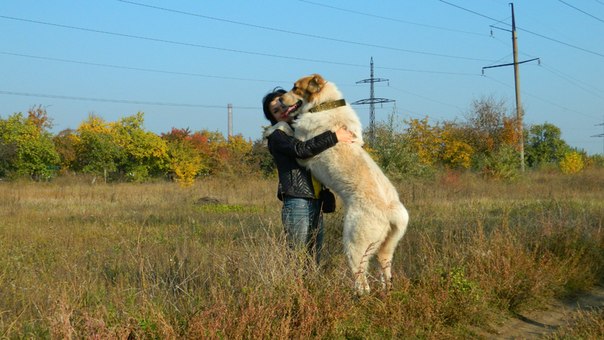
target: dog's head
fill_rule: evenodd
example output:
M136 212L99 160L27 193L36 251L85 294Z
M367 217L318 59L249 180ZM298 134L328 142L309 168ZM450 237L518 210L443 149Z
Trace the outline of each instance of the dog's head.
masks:
M288 92L282 95L280 99L282 104L288 107L286 114L290 116L294 117L303 112L303 108L308 110L309 106L317 104L319 94L323 88L327 83L320 74L314 74L312 75L301 78L295 82L293 88Z

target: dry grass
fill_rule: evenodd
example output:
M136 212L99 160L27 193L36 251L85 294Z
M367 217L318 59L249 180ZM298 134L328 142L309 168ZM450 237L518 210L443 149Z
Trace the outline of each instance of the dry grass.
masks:
M341 211L327 216L326 252L322 268L309 267L303 254L289 254L285 250L280 221L280 207L275 195L276 179L205 179L186 189L170 183L95 185L79 179L59 179L51 183L0 183L0 338L129 338L356 338L411 337L430 338L476 336L471 329L494 329L497 321L509 312L535 308L548 299L588 289L604 276L604 171L594 171L573 176L530 174L514 183L486 182L469 175L448 174L435 183L398 184L402 198L411 213L411 224L393 259L394 290L387 294L377 291L360 299L355 298L341 249ZM208 205L199 199L210 196L220 202ZM372 278L372 287L379 287Z
M552 334L547 336L547 339L591 339L595 340L604 338L604 308L600 307L600 308L585 310L581 310L573 316L572 320L558 329Z

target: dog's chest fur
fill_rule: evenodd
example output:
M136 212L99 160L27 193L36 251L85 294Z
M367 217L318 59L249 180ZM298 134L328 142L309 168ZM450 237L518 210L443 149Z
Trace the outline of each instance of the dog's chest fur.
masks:
M361 122L355 112L349 106L344 106L334 109L311 113L305 113L293 124L296 138L305 141L314 137L328 130L334 132L341 128L345 128L355 135L355 143L363 145Z

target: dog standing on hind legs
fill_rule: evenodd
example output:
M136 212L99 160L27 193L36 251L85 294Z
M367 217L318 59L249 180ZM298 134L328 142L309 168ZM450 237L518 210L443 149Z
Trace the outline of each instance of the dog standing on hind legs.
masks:
M355 288L358 294L368 293L370 289L367 279L367 271L370 259L375 255L378 261L381 274L382 286L388 290L392 286L392 261L396 246L405 233L409 219L408 212L400 201L397 191L379 167L362 147L362 128L357 114L345 101L341 93L333 83L324 80L320 75L315 74L297 80L292 89L281 97L281 102L289 108L286 113L297 118L293 124L296 138L305 141L327 130L335 131L339 128L344 127L356 135L357 139L354 143L340 143L316 156L303 160L299 160L300 164L308 168L319 181L337 193L344 202L344 215L343 244L349 267L355 278Z

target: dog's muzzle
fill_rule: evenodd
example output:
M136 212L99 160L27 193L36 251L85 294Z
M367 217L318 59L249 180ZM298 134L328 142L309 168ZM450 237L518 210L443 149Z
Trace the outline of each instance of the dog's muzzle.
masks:
M298 100L297 102L287 108L286 112L283 114L286 116L294 115L297 114L297 110L302 106L302 100Z

